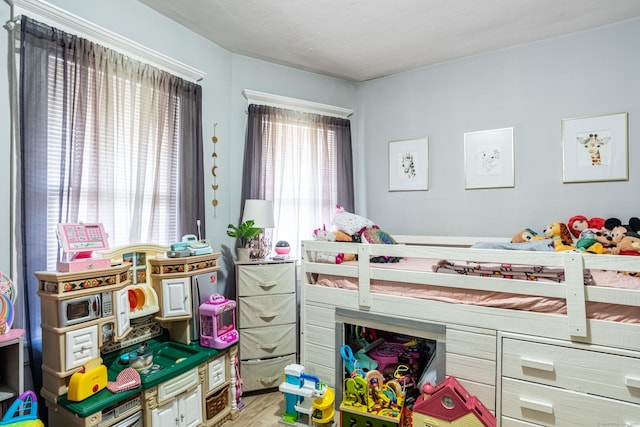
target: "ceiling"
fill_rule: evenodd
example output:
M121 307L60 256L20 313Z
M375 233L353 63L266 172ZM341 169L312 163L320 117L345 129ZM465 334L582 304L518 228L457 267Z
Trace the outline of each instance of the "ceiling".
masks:
M560 36L634 18L640 16L640 0L345 0L138 0L218 45L234 53L300 69L353 81L364 81L416 68Z

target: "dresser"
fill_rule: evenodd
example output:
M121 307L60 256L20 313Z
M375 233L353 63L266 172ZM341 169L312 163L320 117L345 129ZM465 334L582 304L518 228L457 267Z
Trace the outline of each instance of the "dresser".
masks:
M502 339L502 426L528 426L532 425L555 426L579 425L584 426L631 426L640 425L640 358L636 352L591 345L584 345L548 339L505 334Z
M248 392L277 387L282 381L285 366L297 362L298 338L295 260L266 260L262 261L235 262L239 341L240 372L243 383L243 391Z

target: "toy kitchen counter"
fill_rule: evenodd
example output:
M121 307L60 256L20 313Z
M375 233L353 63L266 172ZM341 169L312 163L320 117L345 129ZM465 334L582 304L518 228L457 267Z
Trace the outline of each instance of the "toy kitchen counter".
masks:
M104 426L136 425L152 426L157 424L156 418L164 413L166 405L185 397L202 401L205 409L208 394L215 391L227 392L229 388L230 353L236 354L234 345L222 351L201 346L195 343L189 345L167 340L163 336L146 341L145 356L152 355L151 359L137 369L140 377L140 384L134 388L126 387L121 391L114 393L106 387L88 398L77 402L69 400L68 394L60 396L55 405L57 409L53 412L55 419L51 419L52 412L50 411L50 425L83 426ZM137 344L104 356L104 364L107 368L108 382L117 382L120 373L131 365L127 359L132 353L140 350L141 345ZM134 418L130 423L123 423L130 418ZM204 419L200 422L210 425ZM206 415L203 409L202 419Z

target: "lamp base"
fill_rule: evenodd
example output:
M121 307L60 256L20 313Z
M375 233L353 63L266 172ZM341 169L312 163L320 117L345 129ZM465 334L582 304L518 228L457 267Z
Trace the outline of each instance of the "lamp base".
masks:
M272 247L272 241L271 230L265 228L259 235L255 237L249 242L248 246L249 250L249 255L250 259L257 260L265 259L270 255Z

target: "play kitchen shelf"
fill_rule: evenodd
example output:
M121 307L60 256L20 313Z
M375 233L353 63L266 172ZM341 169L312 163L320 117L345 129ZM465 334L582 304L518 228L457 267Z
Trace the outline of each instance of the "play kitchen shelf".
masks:
M110 427L125 422L129 425L158 426L168 417L183 419L207 427L216 427L237 416L235 389L231 382L237 351L235 344L222 350L200 346L197 341L190 339L191 317L195 314L191 306L191 277L218 270L217 260L219 253L179 258L166 258L166 247L155 245L134 245L103 253L103 257L112 260L109 268L69 272L37 272L42 312L43 350L43 385L41 392L48 410L50 425L89 427ZM140 384L114 393L106 387L79 401L69 400L70 378L99 357L106 368L109 383L117 382L119 373L130 366L122 357L142 348L149 363L139 369ZM183 312L173 318L171 312L178 302L185 304ZM172 286L183 281L181 287Z

